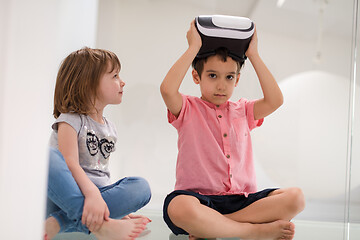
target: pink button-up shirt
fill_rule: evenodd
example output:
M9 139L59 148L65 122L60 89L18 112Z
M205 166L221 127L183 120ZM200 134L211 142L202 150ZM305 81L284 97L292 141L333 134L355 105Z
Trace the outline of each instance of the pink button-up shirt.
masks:
M188 190L207 195L219 195L242 194L246 196L250 193L256 192L256 179L254 167L250 131L262 124L263 120L254 120L253 107L255 101L249 101L245 99L241 99L237 102L228 101L221 105L216 105L203 100L197 97L183 95L183 103L181 111L177 119L169 110L168 113L168 121L178 130L178 156L176 170L176 179L175 190Z

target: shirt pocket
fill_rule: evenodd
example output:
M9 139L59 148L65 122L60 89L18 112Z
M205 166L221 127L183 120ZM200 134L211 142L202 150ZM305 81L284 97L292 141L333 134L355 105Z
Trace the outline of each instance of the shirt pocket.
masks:
M245 116L242 117L233 119L232 122L232 126L236 135L236 139L241 142L240 143L246 139L249 133L249 128L247 122L247 120Z

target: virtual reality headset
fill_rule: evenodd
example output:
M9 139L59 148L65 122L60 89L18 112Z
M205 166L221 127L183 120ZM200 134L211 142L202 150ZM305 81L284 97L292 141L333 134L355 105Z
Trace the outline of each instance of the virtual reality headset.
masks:
M246 56L245 53L248 48L250 41L255 29L254 24L249 18L232 16L218 15L201 15L195 18L195 24L200 35L202 40L202 45L197 55L198 58L203 58L215 54L215 50L222 47L226 48L229 52L229 56L241 62L246 60Z

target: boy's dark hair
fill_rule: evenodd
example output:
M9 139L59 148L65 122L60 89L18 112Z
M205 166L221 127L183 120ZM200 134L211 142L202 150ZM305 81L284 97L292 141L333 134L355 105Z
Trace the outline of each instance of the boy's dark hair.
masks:
M195 69L199 75L200 78L203 70L204 64L210 56L218 56L224 61L222 62L226 62L227 58L227 57L231 57L237 64L237 69L236 73L237 75L240 71L240 70L244 64L244 61L241 61L237 60L230 55L228 49L223 47L222 47L215 49L214 53L205 57L201 58L196 57L193 61L192 64L193 69Z

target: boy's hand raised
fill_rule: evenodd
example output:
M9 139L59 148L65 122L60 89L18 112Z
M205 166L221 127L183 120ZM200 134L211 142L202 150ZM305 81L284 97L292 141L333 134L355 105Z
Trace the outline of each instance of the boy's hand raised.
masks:
M202 44L201 38L196 28L195 24L195 20L193 20L188 31L186 36L189 45L188 49L184 53L175 63L171 68L165 77L160 87L161 93L164 101L169 111L176 117L178 116L182 108L182 96L179 91L180 86L192 62L196 56Z
M189 48L193 47L198 50L197 51L201 48L202 44L201 38L196 28L195 24L195 20L193 20L190 25L190 29L188 30L187 35L186 35L189 46Z
M256 25L255 28L254 33L251 40L249 44L249 46L245 54L248 58L250 58L256 55L258 55L258 40L257 36Z

